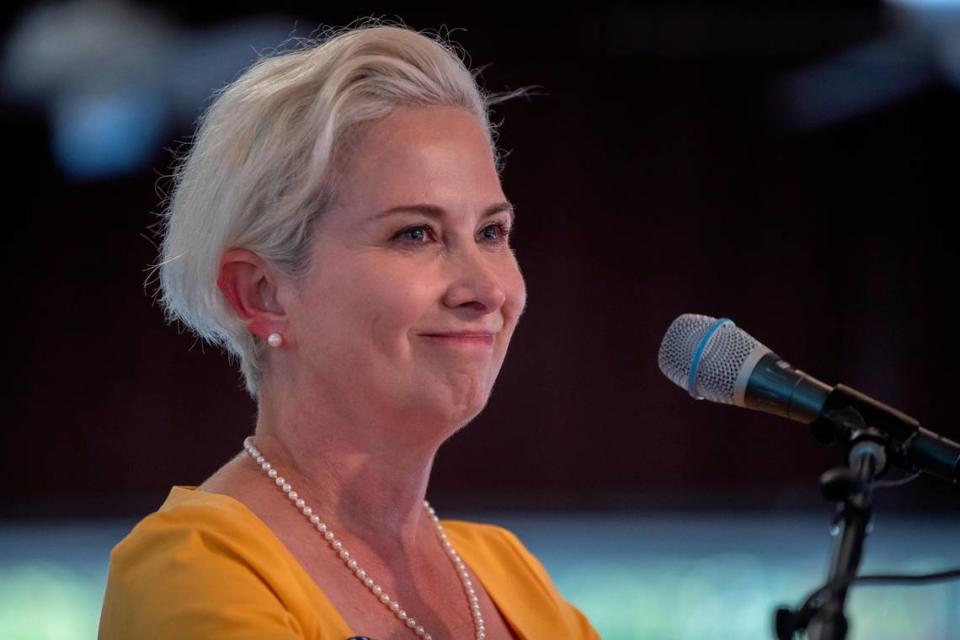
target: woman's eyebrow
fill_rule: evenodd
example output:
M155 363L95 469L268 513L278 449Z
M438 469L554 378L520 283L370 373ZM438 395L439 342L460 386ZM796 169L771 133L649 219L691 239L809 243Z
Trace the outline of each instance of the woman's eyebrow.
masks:
M374 215L373 218L378 219L392 215L402 213L418 213L429 217L438 219L442 218L446 215L446 211L441 207L436 205L424 203L404 205L395 206ZM493 204L487 207L481 216L481 219L489 217L504 211L509 214L511 222L513 222L515 211L514 206L508 202L504 201Z

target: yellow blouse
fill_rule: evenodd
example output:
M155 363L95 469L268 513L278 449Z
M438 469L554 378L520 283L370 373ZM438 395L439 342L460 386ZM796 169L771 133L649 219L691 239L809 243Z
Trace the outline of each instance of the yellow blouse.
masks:
M186 487L174 487L161 509L145 518L113 549L99 632L99 640L201 640L344 640L361 632L352 630L288 550L253 512L234 498ZM561 596L542 566L512 533L498 527L457 521L444 521L444 526L457 551L473 571L515 635L522 640L600 639L585 617Z

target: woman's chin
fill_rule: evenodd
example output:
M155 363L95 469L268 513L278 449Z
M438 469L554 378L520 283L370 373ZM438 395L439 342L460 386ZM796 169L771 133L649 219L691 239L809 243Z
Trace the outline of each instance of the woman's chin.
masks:
M419 403L414 410L413 422L418 425L417 429L424 429L438 439L443 440L457 432L476 417L486 405L489 395L489 391L467 395L459 395L452 403L449 398L442 401Z

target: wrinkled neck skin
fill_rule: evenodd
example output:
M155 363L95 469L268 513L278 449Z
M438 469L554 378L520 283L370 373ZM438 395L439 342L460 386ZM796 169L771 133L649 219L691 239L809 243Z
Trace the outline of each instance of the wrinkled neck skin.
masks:
M468 421L450 416L429 416L421 412L378 406L373 403L322 397L319 393L284 392L285 386L273 386L266 380L260 394L260 405L254 444L266 458L335 532L348 531L374 545L409 548L417 546L432 530L423 505L434 456L443 441Z

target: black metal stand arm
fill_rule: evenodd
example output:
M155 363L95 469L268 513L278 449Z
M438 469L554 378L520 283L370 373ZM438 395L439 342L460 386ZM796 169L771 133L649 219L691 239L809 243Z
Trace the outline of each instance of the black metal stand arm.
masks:
M826 497L839 502L835 544L827 584L836 586L825 592L823 600L807 627L808 635L812 640L845 640L847 633L848 625L844 610L849 580L856 576L861 561L864 542L869 529L872 510L870 485L877 474L881 472L885 463L883 448L871 440L865 439L854 445L850 453L850 468L839 468L826 473L821 479L821 486Z
M886 465L885 440L883 434L866 426L857 410L843 410L829 416L836 434L842 434L848 443L848 466L833 469L821 475L821 489L825 498L838 504L833 531L836 538L827 582L824 588L798 611L780 607L776 613L776 632L778 640L793 640L796 633L806 630L810 640L844 640L847 634L848 624L844 611L849 582L856 576L861 560L865 538L869 531L872 512L871 486L875 478L882 473Z

